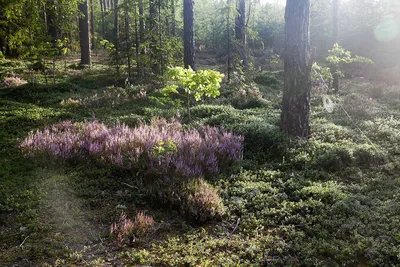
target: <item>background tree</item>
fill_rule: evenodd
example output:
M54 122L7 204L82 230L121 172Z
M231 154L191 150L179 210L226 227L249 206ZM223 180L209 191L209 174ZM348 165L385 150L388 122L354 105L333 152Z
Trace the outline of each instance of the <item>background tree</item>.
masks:
M284 80L283 103L281 117L281 127L283 131L291 135L304 138L309 136L310 97L311 86L310 79L310 75L312 63L310 59L309 26L309 10L310 4L309 0L287 0L285 18L285 41L284 64Z
M88 0L86 0L78 5L79 10L81 13L79 17L79 34L81 53L81 64L84 65L90 65L91 63L90 43L89 24L88 4Z
M56 4L54 0L49 0L47 1L46 2L46 6L45 10L46 14L45 16L46 26L48 34L51 38L51 42L53 45L53 47L55 47L57 43L58 35L58 31L56 21Z
M237 48L237 51L241 60L241 66L244 67L246 66L246 12L246 1L244 0L237 0L237 15L235 23L235 36Z
M117 74L119 76L120 67L119 56L119 48L120 50L119 43L119 2L118 0L114 0L114 29L115 47L115 59Z
M338 44L339 42L339 25L338 18L339 0L332 0L333 20L333 28L332 35L333 45ZM339 77L338 70L334 64L332 67L333 81L332 86L335 93L339 93Z
M184 0L184 64L185 68L191 67L194 71L195 69L195 51L194 28L194 0Z

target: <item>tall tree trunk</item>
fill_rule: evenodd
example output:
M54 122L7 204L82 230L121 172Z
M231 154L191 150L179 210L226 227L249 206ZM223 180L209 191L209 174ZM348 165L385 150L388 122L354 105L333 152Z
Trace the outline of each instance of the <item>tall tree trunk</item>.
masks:
M119 6L118 0L114 0L114 29L115 47L115 55L116 65L117 75L119 76L120 67L119 60L119 15L118 8L119 10L118 4Z
M79 35L80 39L81 57L81 64L86 65L91 65L90 44L89 23L88 7L88 3L87 0L85 0L85 2L79 4L78 8L81 13L79 17Z
M125 20L125 30L126 48L126 52L128 67L128 77L129 81L131 77L131 55L130 50L131 46L130 41L130 32L129 27L130 21L128 5L127 1L126 0L124 12Z
M94 13L93 4L93 0L90 0L90 21L91 39L91 49L94 50L95 48L95 26Z
M58 34L56 22L56 10L55 1L53 0L47 0L46 3L46 16L45 20L46 20L47 31L49 35L51 38L51 42L53 45L53 47L56 47L57 44Z
M143 0L139 0L139 32L140 44L144 43L145 39L145 26L144 11L144 7Z
M310 53L309 32L309 16L310 0L287 0L285 18L285 43L284 66L284 81L283 104L281 116L281 127L283 131L293 136L304 138L309 136L310 95L311 87L310 77L311 67Z
M149 46L150 50L150 54L149 54L151 62L153 73L158 74L160 71L159 63L158 62L159 60L157 51L158 41L158 30L159 32L158 21L158 1L156 0L150 0L149 11L149 24L150 40L150 44Z
M137 7L137 3L135 0L134 5L134 13L135 15L134 20L135 38L135 50L136 54L135 55L137 71L140 75L141 73L141 62L139 57L140 45L139 33L138 26L138 18Z
M105 0L100 0L101 14L101 19L102 27L101 31L102 39L105 39L105 12L106 8L105 4Z
M338 13L339 5L339 0L332 0L333 18L333 37L332 35L333 44L337 44L339 41L339 37L338 39L339 33ZM333 81L332 86L335 93L339 93L339 78L337 65L333 64L332 68L333 76Z
M242 61L240 66L245 67L246 65L246 13L246 0L236 0L238 1L237 6L237 15L235 23L235 38L238 44L237 51L239 54Z
M157 20L158 24L158 28L159 46L158 52L159 62L159 70L161 75L164 75L164 63L163 46L162 32L161 21L161 0L158 0L158 16Z
M171 35L174 36L176 35L176 15L175 4L175 0L171 0L171 15L172 19L171 24Z
M231 70L232 72L231 65L231 25L230 21L231 13L231 0L227 0L228 9L227 14L227 29L228 47L228 63L227 61L228 69L228 83L230 83L231 79Z
M195 53L194 30L194 0L184 0L184 64L185 68L191 67L194 71L195 69Z
M244 44L246 41L246 28L245 30L246 24L246 4L245 0L238 0L237 12L238 12L236 19L235 28L235 39L238 40Z

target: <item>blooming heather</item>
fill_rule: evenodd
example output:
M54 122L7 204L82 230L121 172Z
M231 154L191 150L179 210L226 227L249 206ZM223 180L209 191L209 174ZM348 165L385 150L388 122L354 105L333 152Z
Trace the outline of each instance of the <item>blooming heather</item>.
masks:
M158 174L162 176L197 177L204 175L218 173L221 168L228 166L242 159L243 145L243 137L232 133L224 129L207 126L197 129L183 130L181 124L176 121L169 122L159 118L148 125L143 124L133 129L123 125L118 125L114 127L107 127L103 124L96 121L83 123L73 123L68 120L54 125L41 131L31 132L27 138L20 144L21 149L28 155L33 157L39 154L47 153L53 156L66 160L73 158L84 160L91 157L118 167L126 169L138 169L139 165L145 168L149 173Z

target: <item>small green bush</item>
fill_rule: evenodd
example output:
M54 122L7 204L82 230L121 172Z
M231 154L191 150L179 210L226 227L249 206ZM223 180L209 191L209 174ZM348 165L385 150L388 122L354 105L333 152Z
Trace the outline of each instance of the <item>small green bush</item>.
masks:
M354 93L349 95L344 98L343 103L343 107L350 116L354 119L368 119L372 117L376 110L374 101L370 98L364 95Z
M281 83L277 76L277 73L275 72L271 72L265 71L267 72L263 72L256 76L255 75L254 82L256 82L258 84L271 87L272 88L279 88Z
M129 219L125 213L123 212L120 217L119 220L111 225L110 230L111 234L115 236L117 240L119 246L129 245L134 243L145 237L148 234L155 223L153 217L148 215L141 211L137 212L134 220Z
M181 206L181 210L183 214L184 214L196 223L201 224L216 219L220 219L224 212L224 207L221 199L216 189L211 185L204 180L205 179L199 178L201 179L194 179L185 184L182 189L181 198L183 202Z
M214 116L216 116L222 114L230 114L233 112L233 108L231 106L213 105L199 105L192 108L191 111L193 117L202 118L208 118Z

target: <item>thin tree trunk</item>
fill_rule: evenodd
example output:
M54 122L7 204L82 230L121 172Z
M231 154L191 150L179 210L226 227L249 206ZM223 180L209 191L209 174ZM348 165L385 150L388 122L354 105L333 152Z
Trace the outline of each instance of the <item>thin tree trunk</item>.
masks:
M241 65L244 68L246 65L246 34L246 7L245 0L238 0L237 12L238 14L236 18L235 29L235 38L238 44L238 48L237 49L239 53L241 60L242 60Z
M81 13L79 17L79 34L80 38L81 58L81 64L86 65L90 65L91 63L90 48L90 44L89 23L88 8L88 4L87 0L84 2L79 4L78 8Z
M175 0L171 0L171 15L172 19L171 24L171 35L174 36L176 35L176 17L175 4Z
M126 47L127 56L128 70L128 78L130 81L131 77L131 63L130 44L130 33L129 28L130 20L129 16L128 3L125 3L125 25L125 29Z
M339 27L338 20L338 14L339 4L339 0L332 0L333 10L333 34L332 38L333 40L333 44L337 44L339 41L338 39L339 33L338 25ZM339 91L339 78L337 65L333 64L332 68L333 76L333 81L332 86L335 93L338 93Z
M160 62L159 67L159 68L161 75L164 75L164 63L163 46L162 32L161 23L161 0L158 0L158 26L159 44L159 52L158 54Z
M135 55L137 72L140 74L141 72L141 63L139 57L139 52L140 44L138 26L138 18L137 7L137 3L135 0L134 5L134 12L135 16L134 20L135 38L135 50L136 54Z
M115 47L115 56L116 64L117 76L119 76L120 67L119 60L119 24L118 3L119 5L118 0L114 0L114 29Z
M144 7L143 0L139 0L139 30L140 44L142 44L144 42L145 38L145 26L144 11Z
M105 39L105 12L106 8L105 4L105 0L100 0L101 11L101 15L102 29L101 33L102 35L102 39Z
M154 74L158 74L160 72L159 63L158 64L159 58L157 57L158 35L159 28L157 24L158 19L158 15L157 4L156 0L150 0L149 12L150 18L149 24L150 38L150 57L152 69Z
M190 66L194 71L195 69L195 53L194 30L194 0L184 0L184 64L185 68L189 68Z
M228 83L230 83L231 79L231 27L230 23L231 7L231 0L227 0L228 9L227 18L227 29L228 47L228 63L227 61L228 67Z
M284 66L284 81L283 104L281 118L281 127L283 131L293 136L304 138L309 136L310 97L311 86L310 77L311 68L309 34L309 16L310 0L287 0L285 18L285 43Z
M93 4L93 0L90 0L90 20L91 38L91 49L94 50L95 50L95 24L94 15Z
M240 40L243 44L246 42L246 34L245 30L246 24L245 26L246 20L246 15L245 0L237 0L239 1L237 9L238 14L236 18L235 29L235 36L236 40Z

